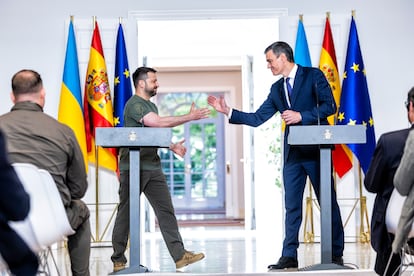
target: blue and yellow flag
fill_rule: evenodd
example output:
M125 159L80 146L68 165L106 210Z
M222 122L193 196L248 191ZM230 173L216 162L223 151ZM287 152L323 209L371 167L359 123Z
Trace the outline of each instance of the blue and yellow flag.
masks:
M72 19L70 22L64 68L59 107L58 114L58 121L67 125L73 130L84 156L86 172L88 169L88 161L86 145L86 141L84 119L83 112L81 88L80 84L79 69L76 42Z
M337 125L354 125L361 124L366 125L366 144L348 144L348 146L355 155L359 161L362 169L365 174L368 169L369 165L374 152L376 142L375 141L374 122L371 107L367 84L365 67L363 61L355 22L352 16L349 37L346 60L343 79L339 111Z
M296 63L303 66L310 67L312 66L306 35L303 23L303 19L301 15L298 23L298 27L295 46L294 57L295 63Z
M125 104L132 95L132 91L130 74L125 44L123 31L121 22L119 25L116 44L116 57L115 64L114 87L114 127L120 127L124 126L124 122L123 113Z

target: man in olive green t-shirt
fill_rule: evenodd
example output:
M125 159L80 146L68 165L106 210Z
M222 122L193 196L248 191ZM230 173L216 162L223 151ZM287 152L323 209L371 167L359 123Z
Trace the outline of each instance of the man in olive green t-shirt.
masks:
M161 232L170 254L178 269L198 261L204 258L204 253L194 253L186 250L180 235L171 197L156 148L141 148L140 153L140 191L144 193L153 208L158 221ZM197 109L193 103L188 114L177 116L168 116L162 117L158 115L158 107L149 100L155 95L159 86L155 69L146 67L140 67L133 73L133 80L135 88L135 94L127 102L124 109L124 121L125 127L173 127L194 120L207 118L210 112L208 108ZM125 254L129 233L129 152L128 148L121 148L120 153L120 186L119 191L120 201L113 231L112 242L114 251L111 257L114 267L114 272L124 269L127 261ZM170 145L170 150L182 157L186 154L186 149L183 145L184 140Z

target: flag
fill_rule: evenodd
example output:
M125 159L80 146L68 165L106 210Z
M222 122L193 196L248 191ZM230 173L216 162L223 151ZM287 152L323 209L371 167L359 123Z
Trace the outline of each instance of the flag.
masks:
M123 115L124 107L127 101L132 95L132 90L127 56L122 26L121 22L119 25L116 44L115 74L114 77L114 126L119 127L124 126L124 122Z
M88 169L88 162L86 144L85 128L84 121L82 101L82 94L80 84L79 70L76 41L72 20L70 20L69 29L66 52L62 84L58 113L58 121L67 125L73 130L84 157L86 172Z
M341 89L340 88L340 82L337 63L335 50L332 33L330 25L329 17L327 15L324 34L321 52L320 59L319 68L324 74L331 87L332 92L337 106L339 105ZM331 125L334 124L335 114L328 117L328 120Z
M366 72L363 61L355 22L353 17L352 17L345 65L339 111L338 112L338 124L345 125L354 125L361 124L366 126L366 144L348 144L349 147L359 161L364 174L367 172L375 147L375 139L374 124L367 84L366 76Z
M97 21L95 23L94 30L91 44L89 60L86 76L84 98L84 107L85 127L87 142L88 157L90 162L95 163L95 145L94 141L95 133L95 127L113 127L113 109L107 72L102 45ZM98 147L98 160L99 166L101 166L112 171L117 171L117 157L115 148L106 148Z
M305 30L303 24L303 20L301 15L298 24L298 28L297 32L295 48L294 57L295 63L296 63L303 66L310 67L312 66L306 35Z
M294 55L294 60L296 64L307 67L311 67L312 65L309 50L305 31L303 23L303 17L301 14L299 17L297 35L296 34L296 39ZM281 124L282 133L285 131L286 125L284 121L282 119L282 126Z
M329 19L327 15L326 20L324 34L320 58L319 67L324 74L327 80L330 85L334 98L337 108L339 105L341 92L340 81L335 50L332 32ZM347 173L353 166L352 161L352 154L346 145L337 144L332 152L333 166L335 171L340 178ZM331 125L335 124L337 114L334 114L328 117L328 121Z

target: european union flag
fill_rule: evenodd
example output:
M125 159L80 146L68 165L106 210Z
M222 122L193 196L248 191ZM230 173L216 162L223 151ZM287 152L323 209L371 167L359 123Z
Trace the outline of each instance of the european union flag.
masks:
M131 85L130 74L127 57L125 44L123 30L120 22L118 29L116 47L116 53L114 83L114 127L121 127L124 125L124 121L123 117L124 107L127 101L132 95L132 89Z
M352 16L345 66L340 103L338 114L338 125L354 125L361 124L366 125L366 144L349 144L348 146L358 159L364 174L368 169L375 147L375 139L374 124L367 84L366 73L361 53L357 31L354 19Z

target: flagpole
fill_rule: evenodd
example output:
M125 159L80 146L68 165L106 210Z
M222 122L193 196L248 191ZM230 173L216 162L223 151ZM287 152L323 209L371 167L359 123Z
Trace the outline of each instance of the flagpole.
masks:
M370 228L368 214L367 209L366 198L367 197L363 196L362 189L362 175L361 173L362 169L360 165L360 163L358 168L359 178L359 186L360 196L359 194L360 200L360 242L363 243L369 243L370 241ZM364 218L366 221L367 227L367 231L365 231L364 222Z
M309 194L307 198L306 199L306 211L305 215L304 234L304 242L307 243L314 243L314 233L313 212L313 197L312 186L310 181L306 181L309 188ZM303 24L303 14L299 14L299 19ZM308 220L309 218L309 223L310 227L309 231L307 230Z
M99 157L98 159L99 151L99 147L95 145L95 223L95 241L100 243L101 239L99 235ZM96 24L96 16L93 16L93 28L92 26L93 32L94 32Z

